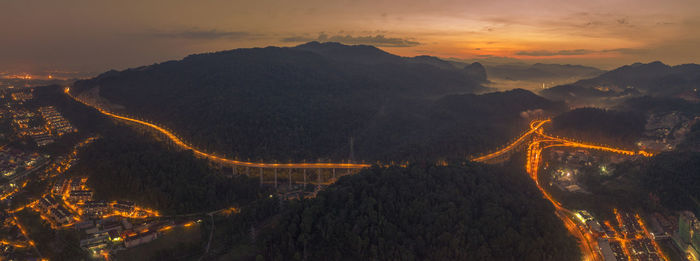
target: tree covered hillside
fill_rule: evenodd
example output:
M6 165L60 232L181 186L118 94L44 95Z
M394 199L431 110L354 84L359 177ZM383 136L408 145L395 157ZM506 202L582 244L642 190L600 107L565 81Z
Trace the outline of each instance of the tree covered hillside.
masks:
M620 111L595 108L580 108L559 115L553 119L551 129L547 132L560 136L573 138L589 142L607 144L624 148L636 148L636 142L642 135L644 131L646 120L646 116L644 112L640 111Z
M355 160L403 160L414 151L435 151L436 143L458 144L463 148L429 153L431 157L462 156L491 149L526 127L520 122L516 122L522 110L554 108L553 104L528 92L519 91L494 95L491 103L485 104L475 97L460 95L487 90L479 84L486 78L482 65L474 64L460 68L433 57L404 58L387 53L370 46L348 46L335 43L314 43L291 48L274 47L236 50L188 56L184 59L117 72L111 71L90 80L76 82L74 91L98 90L100 95L114 105L111 109L152 120L173 129L186 140L204 150L246 160L287 161L314 160L348 160L353 139ZM487 113L496 126L508 124L508 128L489 127L475 130L471 124L485 120L481 115L491 110L499 113ZM452 106L455 100L465 103L476 102L475 111L465 111L458 108L471 105ZM443 111L452 115L446 118L436 111ZM458 95L451 98L441 98L447 95Z
M592 78L581 80L571 84L562 85L547 89L541 92L543 96L553 99L570 101L592 99L646 95L661 97L676 97L699 102L700 96L698 90L700 86L700 65L689 64L670 66L657 61L647 64L637 63L621 67Z
M431 166L410 166L406 168L373 168L357 175L345 177L321 193L314 199L291 203L278 221L277 229L261 236L261 252L267 260L576 260L579 253L574 239L570 237L559 219L553 214L554 210L523 172L496 167L472 164L464 166L439 167Z

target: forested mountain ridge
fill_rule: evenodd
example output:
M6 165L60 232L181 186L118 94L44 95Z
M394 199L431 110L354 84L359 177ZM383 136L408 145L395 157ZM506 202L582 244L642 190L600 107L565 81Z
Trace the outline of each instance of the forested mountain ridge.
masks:
M471 164L464 166L439 167L427 165L414 165L407 168L373 168L356 175L344 177L321 193L315 199L291 202L279 221L276 229L260 235L261 251L266 260L575 260L579 253L574 239L569 237L561 222L552 214L554 210L522 171L515 171L500 167Z
M496 99L490 104L480 104L479 111L500 111L488 129L474 130L467 122L483 122L477 113L464 112L468 117L454 117L442 122L435 112L450 95L480 92L488 89L478 84L485 80L483 66L476 64L458 68L433 57L406 58L393 55L370 46L348 46L340 44L314 42L290 48L267 47L191 55L180 61L172 61L118 72L111 71L89 80L76 82L73 91L99 90L99 96L124 107L119 113L136 114L170 128L201 149L245 160L287 161L314 160L347 160L350 153L350 140L355 140L356 160L404 159L414 151L430 151L431 158L457 154L461 156L490 149L511 137L525 126L519 117L522 110L536 110L556 107L550 101L505 103ZM503 98L517 101L520 96L537 96L528 92L504 92ZM435 141L463 146L452 150L437 151ZM479 99L463 97L464 102L474 102ZM401 125L387 125L385 118ZM454 133L471 133L459 137Z
M559 115L553 118L551 127L548 131L552 134L587 141L594 141L600 143L612 145L623 148L636 148L636 143L642 135L644 131L646 120L646 116L644 112L640 111L620 111L595 108L578 108Z
M549 64L537 63L535 64L513 63L511 64L498 64L486 65L486 70L490 77L511 80L524 80L548 82L556 79L577 78L588 78L595 77L605 72L596 68L579 65L561 64Z
M670 66L657 61L648 64L638 63L624 66L589 79L581 80L571 84L557 86L540 92L546 97L556 99L574 99L587 98L616 97L628 95L637 95L641 94L664 97L678 97L690 100L700 101L697 88L700 87L700 65L689 64Z

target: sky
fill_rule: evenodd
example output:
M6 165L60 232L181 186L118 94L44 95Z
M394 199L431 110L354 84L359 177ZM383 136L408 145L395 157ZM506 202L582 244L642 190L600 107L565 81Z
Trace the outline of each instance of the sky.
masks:
M608 69L635 62L661 61L668 64L700 63L700 1L696 0L463 0L413 0L399 1L377 0L267 0L245 1L202 0L198 1L168 0L60 0L0 0L0 71L21 72L60 71L97 73L112 69L118 70L181 58L189 54L243 48L273 46L293 46L309 41L334 41L349 44L369 44L402 56L430 55L444 58L502 60L516 59L531 62L582 64Z

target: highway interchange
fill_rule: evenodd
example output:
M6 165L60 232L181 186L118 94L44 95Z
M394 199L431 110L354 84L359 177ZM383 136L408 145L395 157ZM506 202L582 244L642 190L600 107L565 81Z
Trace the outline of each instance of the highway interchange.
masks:
M579 241L584 260L603 260L595 239L580 229L576 224L571 210L566 209L539 184L538 177L538 172L542 157L542 150L553 147L569 147L597 150L631 156L649 157L653 154L643 151L628 150L606 146L579 142L570 139L551 136L544 133L544 125L552 121L547 119L545 120L535 120L530 123L530 129L509 144L497 151L471 159L472 161L488 163L508 155L522 146L527 145L526 171L533 180L543 195L556 208L555 213L562 221L571 234L576 237ZM188 144L169 130L149 122L116 114L90 104L71 94L67 86L63 92L76 101L93 108L103 114L113 118L142 125L153 129L167 137L176 145L185 150L192 150L195 155L205 158L217 163L233 166L279 169L358 169L370 167L370 164L337 163L276 163L248 162L229 159L199 150Z

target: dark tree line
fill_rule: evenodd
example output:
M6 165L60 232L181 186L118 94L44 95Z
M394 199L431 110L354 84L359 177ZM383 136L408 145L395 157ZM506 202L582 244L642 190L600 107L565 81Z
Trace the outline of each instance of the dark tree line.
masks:
M678 149L674 151L661 153L637 168L629 168L627 173L634 177L638 178L643 187L644 191L648 191L658 198L660 204L665 207L676 210L690 210L700 215L700 123L696 123L692 128L691 132L687 134L686 140L678 146Z
M79 153L80 160L77 165L69 170L71 176L89 176L88 184L95 192L96 197L111 200L123 199L133 201L140 205L163 211L167 214L197 212L218 209L238 205L243 205L257 198L261 191L256 179L237 175L231 178L226 177L217 170L211 168L206 160L195 158L191 151L175 151L152 139L123 126L116 126L112 129L104 131L101 138Z
M259 236L260 252L267 260L575 260L579 254L575 241L567 233L560 220L553 215L554 210L522 171L471 164L466 166L456 167L412 166L408 168L373 168L357 175L346 177L319 194L316 199L291 202L276 222L277 228Z
M548 132L557 135L574 138L593 143L600 143L628 148L636 148L635 142L643 135L646 118L644 112L623 111L619 111L594 108L580 108L559 115L552 120L552 127Z
M63 138L51 149L58 153L63 153L71 150L74 143L88 136L96 135L100 138L81 150L78 155L79 162L69 170L66 175L88 177L89 186L93 189L97 198L109 200L131 200L142 206L158 210L165 214L187 213L212 210L237 205L244 205L256 199L262 191L256 180L241 176L227 178L218 170L210 167L206 160L195 158L190 151L180 151L168 146L151 132L113 120L88 107L75 102L63 95L61 87L54 86L37 89L36 103L43 106L54 105L73 124L80 130L79 134Z

